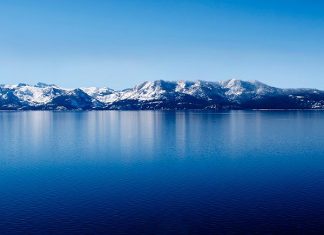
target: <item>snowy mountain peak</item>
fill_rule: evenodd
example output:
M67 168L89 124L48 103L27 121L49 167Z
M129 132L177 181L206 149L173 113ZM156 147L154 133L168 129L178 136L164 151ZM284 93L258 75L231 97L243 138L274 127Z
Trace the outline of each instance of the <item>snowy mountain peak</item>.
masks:
M222 85L226 90L227 88L226 95L234 97L241 96L247 96L248 94L261 95L261 94L279 92L279 89L269 86L263 83L256 80L250 81L246 81L234 79L233 79L225 81L219 83Z
M115 90L105 87L100 88L96 87L87 87L85 88L81 88L84 92L91 96L106 95L112 94L114 91Z
M195 82L188 81L182 80L180 80L179 82L178 80L175 91L178 92L185 92L185 90L189 88L195 84Z
M23 83L16 85L0 85L0 109L42 109L46 110L95 109L235 109L258 108L276 108L280 109L291 108L302 109L309 108L324 109L324 92L313 89L281 89L270 86L258 81L246 81L235 79L217 82L199 80L195 81L170 81L160 80L143 82L131 89L116 91L106 87L100 88L96 87L92 87L72 89L65 89L51 84L39 83L35 85L30 85Z
M139 85L135 86L134 90L143 90L147 89L154 90L168 90L176 87L176 82L170 81L160 80L156 80L154 81L147 81Z
M15 86L20 87L31 86L25 83L20 83Z
M57 85L53 84L48 84L41 82L39 82L34 86L39 88L54 87L59 87Z

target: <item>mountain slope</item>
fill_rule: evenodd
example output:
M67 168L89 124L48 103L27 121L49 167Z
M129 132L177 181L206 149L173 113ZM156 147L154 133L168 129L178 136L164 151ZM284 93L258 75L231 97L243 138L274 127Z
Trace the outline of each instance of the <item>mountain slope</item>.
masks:
M99 88L91 87L87 88L67 89L52 85L41 83L34 85L23 84L13 85L0 85L0 110L112 110L143 110L166 109L324 109L324 92L316 89L283 89L272 87L258 81L245 81L233 79L231 80L217 82L201 81L165 81L161 80L145 82L134 87L135 88L117 91L107 88Z

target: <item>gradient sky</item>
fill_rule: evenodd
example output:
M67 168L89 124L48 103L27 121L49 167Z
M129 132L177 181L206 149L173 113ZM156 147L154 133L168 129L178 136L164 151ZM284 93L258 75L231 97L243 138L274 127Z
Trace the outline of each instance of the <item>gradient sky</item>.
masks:
M106 86L116 89L131 87L142 81L159 79L172 80L209 80L216 81L234 78L246 80L259 80L274 86L283 87L308 87L324 89L324 1L320 0L212 0L96 0L0 0L0 83L14 84L19 82L34 83L39 81L56 84L67 87L94 86Z

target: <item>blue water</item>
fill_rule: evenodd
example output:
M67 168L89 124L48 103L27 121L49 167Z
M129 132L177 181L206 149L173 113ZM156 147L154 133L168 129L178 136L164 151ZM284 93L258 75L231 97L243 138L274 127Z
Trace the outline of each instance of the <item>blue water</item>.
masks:
M320 233L324 231L324 112L310 111L253 111L199 112L99 111L95 112L0 112L0 234L236 234Z

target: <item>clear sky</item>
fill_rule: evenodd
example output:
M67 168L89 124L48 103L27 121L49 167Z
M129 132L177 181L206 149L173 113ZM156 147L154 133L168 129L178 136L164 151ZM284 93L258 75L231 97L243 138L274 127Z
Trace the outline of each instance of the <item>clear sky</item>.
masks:
M39 81L56 84L67 87L94 86L106 86L116 89L131 87L142 81L159 79L172 80L224 80L234 78L246 80L259 80L278 87L308 87L324 89L324 1L320 0L175 0L20 0L0 0L0 83L14 84L19 82L34 83Z

